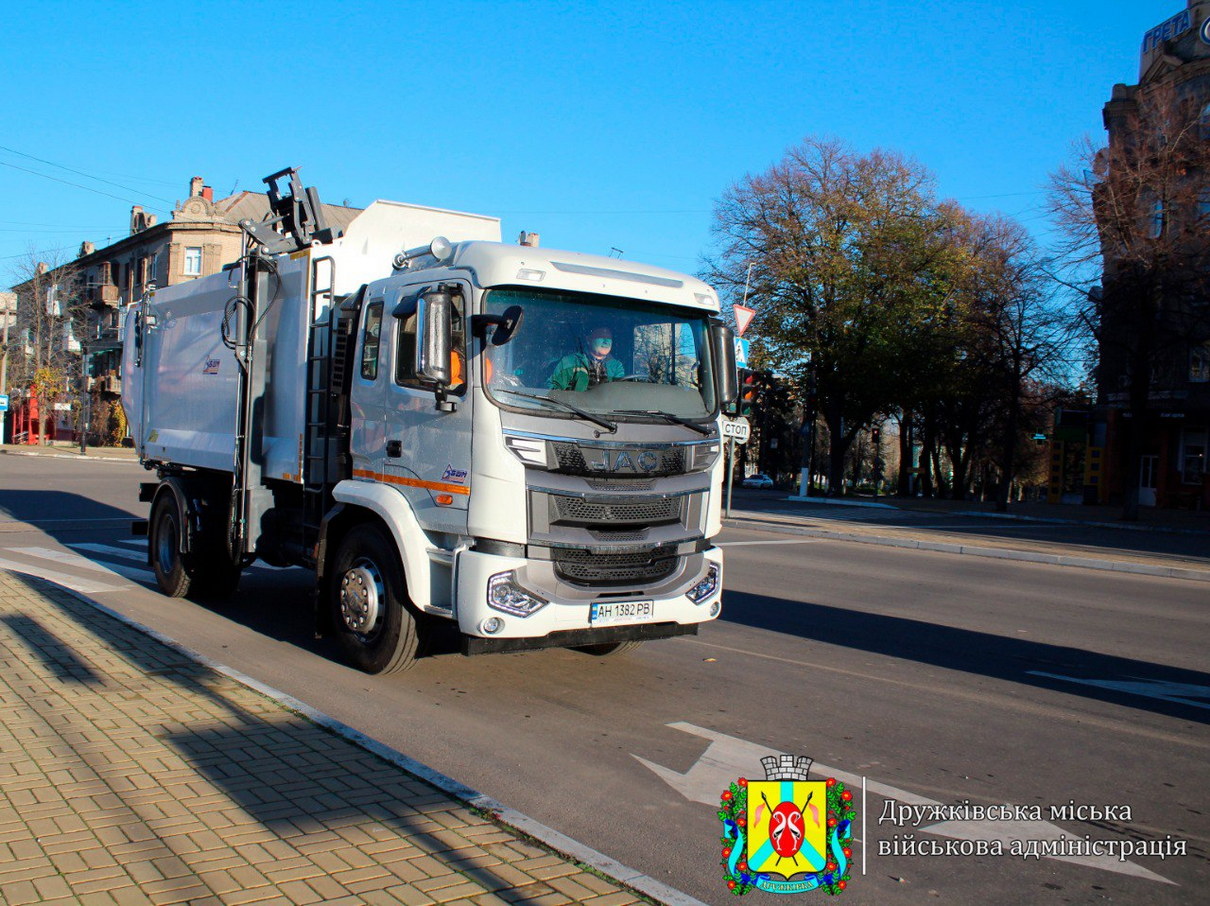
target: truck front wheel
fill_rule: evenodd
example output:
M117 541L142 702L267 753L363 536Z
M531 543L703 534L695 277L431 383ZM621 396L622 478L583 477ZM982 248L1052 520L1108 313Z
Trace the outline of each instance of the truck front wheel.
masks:
M375 525L363 524L354 527L342 540L333 563L329 591L333 625L343 652L353 665L370 674L391 673L407 669L414 664L419 642L416 620L407 603L406 586L398 555L391 541Z
M155 503L150 521L149 548L152 567L161 591L169 597L184 597L189 593L193 579L191 570L187 566L180 550L184 521L173 493L162 493Z

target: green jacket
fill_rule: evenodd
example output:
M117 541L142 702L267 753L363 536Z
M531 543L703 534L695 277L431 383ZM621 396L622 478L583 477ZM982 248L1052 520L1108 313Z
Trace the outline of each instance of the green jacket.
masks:
M608 357L598 363L585 353L572 353L559 361L548 383L552 389L583 391L588 389L590 384L616 380L624 376L625 371L621 363L616 358ZM590 373L594 369L598 374L597 382L592 381Z

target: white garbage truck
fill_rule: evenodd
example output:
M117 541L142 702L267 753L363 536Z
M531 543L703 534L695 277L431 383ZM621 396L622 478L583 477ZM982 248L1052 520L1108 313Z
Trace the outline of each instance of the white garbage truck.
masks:
M722 411L736 394L734 335L720 320L716 291L692 277L619 259L501 243L497 219L378 200L340 231L327 225L317 194L290 169L266 178L271 211L262 222L243 222L245 253L220 273L146 294L124 312L123 401L140 460L159 480L140 485L151 514L134 528L148 535L148 561L165 595L228 595L253 561L314 570L316 628L336 637L349 662L372 674L410 667L441 621L456 623L464 655L563 646L606 655L647 640L691 633L720 614L724 558L712 541L721 529Z

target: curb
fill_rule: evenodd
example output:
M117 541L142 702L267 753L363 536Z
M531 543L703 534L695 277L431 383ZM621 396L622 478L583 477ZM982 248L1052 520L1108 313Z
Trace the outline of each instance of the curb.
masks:
M659 904L670 906L708 906L701 901L623 864L508 806L408 756L279 690L188 648L170 637L75 591L56 584L57 589L182 655L243 685L425 782L459 802L485 813L493 820L522 836L536 840L560 856L592 869L619 885Z
M956 516L974 518L985 518L1121 530L1193 535L1210 535L1210 529L1197 529L1123 522L1090 521L973 510L942 510L854 500L850 498L830 498L790 496L784 499L789 502L817 505L838 506L873 509L896 510L902 512L941 516Z
M796 496L791 496L784 499L792 502L874 509L889 509L896 510L904 508L891 504L887 504L861 500L861 501L845 498L808 497Z
M1173 526L1146 525L1134 523L1117 523L1093 521L1084 521L1022 515L1018 514L974 511L955 511L953 515L968 517L987 518L1090 527L1119 530L1192 535L1210 535L1210 530L1181 528ZM928 512L924 510L909 510L913 512Z
M92 454L83 454L67 452L37 452L0 448L0 455L63 459L85 462L102 462L140 464L137 457L117 456L102 453Z
M730 517L725 523L749 526L776 533L791 534L881 546L965 555L996 559L1148 576L1210 582L1210 570L1167 566L1075 556L1037 553L1017 550L981 547L974 545L929 541L817 529L781 523L772 523L741 517Z

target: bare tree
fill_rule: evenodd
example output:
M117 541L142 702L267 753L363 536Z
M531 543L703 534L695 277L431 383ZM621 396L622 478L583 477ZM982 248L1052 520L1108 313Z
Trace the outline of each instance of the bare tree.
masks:
M17 296L16 331L10 337L10 384L25 388L36 396L41 408L37 428L39 444L45 443L45 420L55 404L76 381L78 344L74 342L77 323L83 323L86 306L79 290L77 269L68 261L52 256L45 261L36 249L30 248L14 270L19 281L12 287Z
M1079 291L1078 320L1095 344L1101 402L1115 403L1122 394L1129 414L1122 466L1125 482L1123 519L1138 520L1140 472L1153 389L1178 369L1191 344L1206 340L1208 324L1206 300L1210 243L1205 239L1210 220L1210 193L1206 187L1210 166L1210 136L1199 103L1179 86L1164 82L1140 87L1116 86L1105 116L1112 124L1109 145L1100 148L1087 138L1076 147L1072 161L1052 176L1048 203L1060 231L1061 279ZM1092 286L1099 278L1103 284L1099 292Z
M999 479L995 495L997 510L1006 511L1029 410L1036 408L1034 388L1043 380L1062 384L1068 377L1072 335L1035 243L1020 224L1001 216L975 216L968 218L964 237L973 262L967 287L969 302L966 310L976 351L971 357L978 365L987 410L979 427L988 438L988 458L997 468Z

